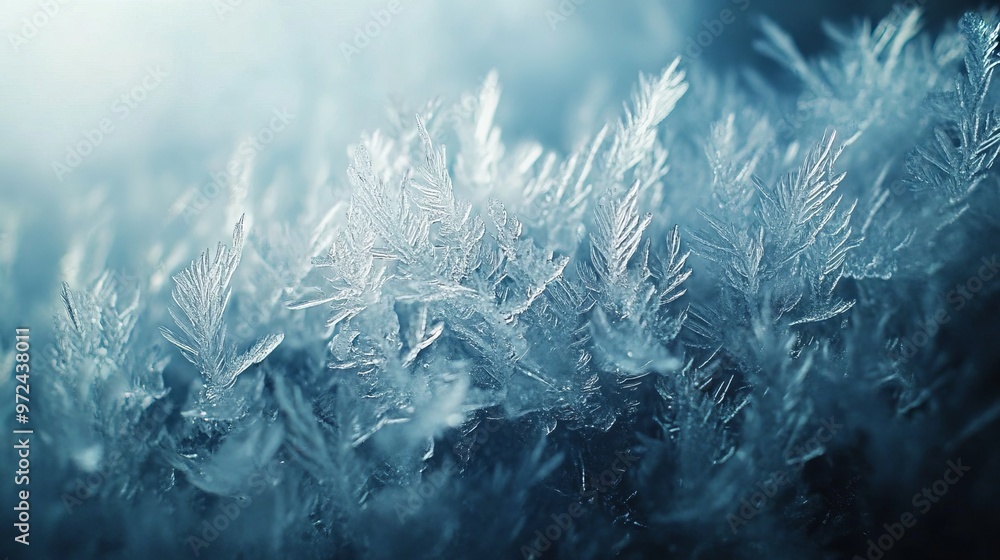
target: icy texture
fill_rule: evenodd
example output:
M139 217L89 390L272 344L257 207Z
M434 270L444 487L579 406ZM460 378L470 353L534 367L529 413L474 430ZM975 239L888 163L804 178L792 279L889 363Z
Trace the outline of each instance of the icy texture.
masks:
M533 557L541 555L536 534L576 507L586 510L545 554L569 558L634 557L654 549L669 557L828 557L832 546L864 551L864 536L877 535L884 515L856 495L899 472L897 459L951 401L940 395L948 376L970 375L983 363L953 355L933 336L913 345L954 284L973 274L999 233L996 163L1000 147L993 71L999 63L995 14L970 14L936 38L920 31L920 11L897 11L880 24L826 29L836 49L812 61L772 21L763 22L760 50L790 70L802 93L789 98L752 72L741 79L711 77L682 59L639 81L622 114L563 155L532 143L505 146L495 119L501 92L497 74L489 73L467 111L447 111L434 102L351 145L347 175L334 177L334 200L312 185L298 193L234 198L256 225L248 238L244 217L235 224L232 241L181 267L198 250L183 243L165 289L146 294L104 272L92 285L63 288L45 407L62 490L86 473L111 472L87 506L117 522L88 529L80 555L128 558L154 544L166 557L202 553L210 557ZM744 500L777 471L790 473L766 508L733 526ZM240 499L239 517L202 547L204 525ZM996 408L983 407L956 440L933 444L953 448L989 424ZM820 446L809 443L828 421L842 427ZM989 302L997 287L989 284L976 297ZM907 470L916 489L927 481Z

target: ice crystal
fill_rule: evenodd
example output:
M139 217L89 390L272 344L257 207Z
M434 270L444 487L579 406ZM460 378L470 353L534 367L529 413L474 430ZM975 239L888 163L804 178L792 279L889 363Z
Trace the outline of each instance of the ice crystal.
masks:
M717 79L686 58L675 58L657 75L641 75L620 117L598 126L566 153L529 141L505 144L497 120L502 103L499 73L492 72L458 106L436 101L391 116L388 128L360 135L344 175L322 176L296 193L253 195L245 172L227 214L244 205L230 242L201 253L189 243L157 247L172 276L169 298L151 281L129 280L106 271L89 285L63 286L44 398L54 467L65 479L110 471L95 503L119 516L112 529L95 528L84 537L96 542L122 532L128 545L93 544L102 557L128 557L148 527L130 520L127 507L163 521L155 541L169 555L199 549L204 520L232 510L230 531L211 544L211 557L510 557L631 558L653 549L678 557L832 557L879 530L885 512L856 497L865 489L880 496L901 469L894 455L933 459L913 445L917 431L963 400L946 392L990 360L981 350L949 351L946 340L986 319L959 311L975 299L994 302L997 288L985 279L989 242L998 236L996 163L1000 150L995 83L1000 25L994 12L970 13L935 37L921 26L922 11L897 8L883 22L824 27L833 49L807 56L775 22L764 19L757 48L793 75L792 94L754 73ZM934 427L928 448L959 449L997 418L996 404L974 398L975 416L947 443ZM751 516L740 509L759 486L775 489ZM545 528L570 518L556 539Z

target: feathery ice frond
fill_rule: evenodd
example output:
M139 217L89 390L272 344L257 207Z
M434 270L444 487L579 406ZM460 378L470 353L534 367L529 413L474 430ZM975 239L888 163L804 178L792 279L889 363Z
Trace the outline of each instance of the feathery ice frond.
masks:
M499 103L501 91L497 71L491 71L485 78L475 99L471 113L471 122L460 120L456 128L461 148L455 163L455 171L458 182L467 188L466 192L475 200L482 200L496 187L495 183L504 153L500 130L494 124L494 117Z
M623 193L612 192L599 204L595 214L595 231L590 234L591 262L599 282L592 285L592 289L613 289L622 285L629 263L639 248L645 230L653 219L650 213L640 215L638 211L639 182L635 181L630 188Z
M174 276L175 284L172 296L178 310L171 308L170 313L183 336L161 326L161 332L165 338L180 349L184 357L198 368L204 383L204 396L210 404L222 404L228 391L236 382L236 377L251 366L264 360L283 340L283 334L270 334L261 339L247 352L237 356L234 348L226 341L227 331L224 316L231 294L231 282L242 255L244 240L244 226L242 217L234 229L232 246L228 247L220 243L213 259L207 250L186 269Z
M1000 63L1000 57L997 53L1000 22L985 19L979 14L970 13L962 18L961 29L966 40L965 73L958 81L953 92L949 92L943 101L951 112L933 132L933 140L917 148L910 156L907 166L911 174L913 187L918 190L930 190L945 203L945 211L949 214L941 226L955 221L968 207L968 198L984 179L1000 154L1000 122L995 113L996 107L990 104L988 94L994 71Z
M686 309L675 315L668 315L663 319L663 315L671 305L687 293L687 289L684 284L690 277L693 271L687 265L687 261L690 255L690 251L681 252L681 243L679 227L675 226L667 236L665 258L658 259L658 265L653 274L657 281L658 301L657 307L661 314L661 318L658 323L658 335L663 340L672 340L678 336L687 315Z
M424 161L420 168L420 180L412 182L415 193L414 201L430 223L440 223L438 234L447 272L454 281L460 282L466 278L475 267L481 241L485 232L483 221L478 215L474 214L472 204L455 199L451 178L447 168L446 153L444 146L435 147L423 125L418 119L417 124L424 151Z
M501 259L500 264L503 268L504 290L506 297L502 297L505 320L512 320L525 311L541 296L548 286L560 278L570 259L566 257L556 257L551 253L537 247L531 239L523 236L522 225L516 217L508 214L502 203L496 199L491 199L489 210L496 232L496 238Z
M608 180L614 182L623 182L627 172L651 156L656 140L658 126L670 113L689 87L684 80L685 73L679 69L681 59L677 58L656 77L652 78L642 75L633 98L633 106L630 110L626 105L624 118L619 121L613 140L604 160L604 172Z
M595 163L610 127L605 126L582 148L557 165L558 159L555 154L549 154L543 161L540 169L525 183L520 215L526 224L531 226L531 233L538 243L548 248L566 253L574 252L582 236L582 226L593 188Z
M372 224L359 211L352 208L348 213L347 227L341 231L325 257L313 259L315 270L322 271L327 285L313 288L308 295L287 304L291 310L306 309L327 304L331 305L333 313L328 322L328 326L334 326L346 319L350 319L365 309L367 305L377 302L380 298L382 287L386 281L385 268L377 265L373 253L376 237Z
M843 148L834 149L836 134L831 132L809 153L800 170L781 179L772 191L759 179L754 180L762 199L760 216L766 229L775 235L771 240L775 243L774 251L770 256L772 269L777 269L797 258L802 252L811 247L830 220L835 208L840 204L840 199L831 200L846 173L836 174L833 168Z
M833 171L842 148L835 148L837 134L830 132L808 154L799 170L784 176L772 187L759 178L753 177L759 200L755 213L759 227L740 226L747 222L741 215L727 221L724 217L702 214L710 228L694 235L702 255L720 268L721 277L732 291L724 296L725 301L742 309L740 315L748 319L758 316L760 304L767 300L773 308L766 315L777 321L788 315L790 324L821 321L840 314L850 308L851 303L837 300L832 293L841 276L847 253L860 242L851 235L849 224L854 205L840 212L841 197L835 195L846 174Z
M85 472L92 472L112 461L117 463L114 483L101 492L119 491L124 495L130 495L137 490L126 477L135 475L139 466L154 450L161 436L161 425L150 425L145 416L151 409L163 407L162 399L168 392L164 386L163 373L167 361L155 346L147 350L140 350L147 342L138 326L141 316L140 295L138 287L105 270L89 290L75 291L64 283L62 290L63 314L56 316L56 344L52 364L57 375L52 379L59 407L63 415L56 436L76 466Z

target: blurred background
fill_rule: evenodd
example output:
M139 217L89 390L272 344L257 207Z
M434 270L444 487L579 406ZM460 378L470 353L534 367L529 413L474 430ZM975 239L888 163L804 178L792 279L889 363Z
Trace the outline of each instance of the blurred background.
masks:
M301 184L342 184L349 146L364 131L387 126L387 104L415 107L438 95L453 104L495 67L504 91L497 117L507 142L531 138L561 152L617 114L639 72L657 72L679 53L688 53L687 65L733 70L750 65L770 79L784 80L777 68L751 49L760 15L765 14L789 31L806 54L816 54L828 44L819 21L848 22L888 14L891 0L795 2L784 0L508 0L492 3L433 0L352 0L281 2L277 0L70 1L4 0L0 7L0 256L5 308L0 327L49 321L51 303L61 280L84 284L104 264L123 270L137 268L136 255L161 260L164 230L193 237L189 260L208 243L227 238L232 226L211 205L191 220L179 220L179 213L211 176L225 168L245 138L270 126L276 113L286 115L288 123L257 150L249 190L279 182L291 198ZM978 3L936 0L910 0L926 9L925 26L938 28Z

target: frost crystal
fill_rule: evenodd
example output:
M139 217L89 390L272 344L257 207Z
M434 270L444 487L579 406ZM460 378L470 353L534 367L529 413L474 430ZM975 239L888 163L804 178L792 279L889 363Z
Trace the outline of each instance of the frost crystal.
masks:
M983 374L997 359L986 338L997 331L986 309L996 301L1000 124L994 71L1000 64L1000 22L994 12L970 13L935 37L922 27L922 11L899 7L878 24L823 25L832 48L809 56L772 20L762 19L757 49L791 73L791 91L755 71L717 78L690 59L676 58L658 75L641 75L620 116L594 126L567 152L501 136L501 77L493 71L457 105L438 100L391 114L387 128L362 134L349 150L345 173L318 172L289 188L281 172L259 193L256 176L245 168L224 212L254 217L252 236L240 216L230 244L200 253L187 242L164 242L149 253L164 265L133 280L109 272L63 285L43 392L50 469L65 491L76 477L102 476L92 507L104 517L79 538L81 555L128 558L150 540L173 558L211 544L210 557L328 557L805 558L847 557L870 536L882 547L883 514L904 509L942 449L996 464L983 450L1000 412ZM87 260L87 242L75 241L63 265L83 277L103 259ZM63 529L64 517L39 499L37 523ZM0 238L0 270L13 270L15 237ZM942 500L936 520L959 514ZM199 249L212 229L191 230ZM52 557L72 549L60 540ZM0 304L14 300L4 284Z
M223 317L231 295L231 281L242 256L244 240L244 226L242 217L234 228L232 248L219 244L213 259L207 250L186 269L174 276L175 286L171 296L180 313L171 308L169 313L184 336L179 336L167 328L161 326L161 332L166 339L180 349L184 357L198 368L204 383L204 395L208 403L215 405L224 404L228 390L233 387L238 376L251 366L264 360L283 340L283 334L271 334L260 339L245 353L238 355L232 346L226 343L227 330Z

